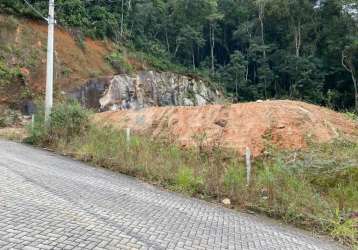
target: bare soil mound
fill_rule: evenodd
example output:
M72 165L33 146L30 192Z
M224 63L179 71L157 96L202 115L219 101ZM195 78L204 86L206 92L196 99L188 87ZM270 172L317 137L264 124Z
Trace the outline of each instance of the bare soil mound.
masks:
M255 156L262 154L267 144L273 144L282 149L298 149L306 147L309 141L321 143L328 142L336 138L344 138L351 140L358 141L358 123L344 115L323 107L296 101L281 100L283 101L270 101L246 103L229 105L214 105L195 107L156 107L144 109L138 111L128 110L101 113L96 115L94 119L104 124L111 124L122 129L128 127L138 133L150 134L154 137L166 137L173 140L183 146L190 146L204 141L207 145L218 145L224 147L233 148L243 153L246 147L250 148Z

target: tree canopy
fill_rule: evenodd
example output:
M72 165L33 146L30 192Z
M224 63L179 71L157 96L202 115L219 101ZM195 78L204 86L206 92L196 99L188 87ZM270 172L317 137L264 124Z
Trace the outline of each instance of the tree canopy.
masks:
M86 35L99 39L109 39L184 66L193 71L206 74L214 81L222 85L235 101L246 101L260 99L291 98L325 105L338 109L358 109L357 76L358 4L353 0L177 0L56 0L57 12L57 19L61 25L80 30ZM37 16L20 0L0 0L1 9L10 12L35 17ZM46 16L48 0L28 0Z

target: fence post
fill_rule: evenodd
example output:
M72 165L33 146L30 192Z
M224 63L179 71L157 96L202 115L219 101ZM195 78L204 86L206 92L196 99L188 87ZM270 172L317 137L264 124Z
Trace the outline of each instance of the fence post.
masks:
M126 140L128 145L130 142L131 133L131 129L130 128L126 128Z
M33 132L35 125L35 114L32 114L31 119L31 129Z
M246 164L246 172L247 186L249 186L251 177L251 152L249 148L247 146L246 148L245 154Z

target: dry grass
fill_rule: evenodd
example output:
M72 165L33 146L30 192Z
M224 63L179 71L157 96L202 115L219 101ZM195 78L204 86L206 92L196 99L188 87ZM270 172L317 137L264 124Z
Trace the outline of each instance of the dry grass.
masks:
M15 141L20 142L24 141L28 136L27 130L24 128L1 128L0 131L0 138L2 138Z

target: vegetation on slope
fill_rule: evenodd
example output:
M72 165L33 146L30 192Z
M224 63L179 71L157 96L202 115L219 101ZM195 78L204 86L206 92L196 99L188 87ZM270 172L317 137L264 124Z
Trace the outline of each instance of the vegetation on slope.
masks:
M339 140L332 143L319 145L313 144L306 150L281 152L271 147L268 140L265 156L254 160L250 185L246 184L246 169L242 158L234 152L222 149L217 144L206 148L205 137L196 136L197 147L183 149L164 139L149 139L149 137L134 135L128 142L124 132L109 126L104 127L90 122L89 112L85 110L75 103L57 105L51 116L51 127L45 128L42 114L38 114L33 128L29 127L30 136L27 141L34 144L48 146L58 151L84 161L119 172L135 176L173 190L206 199L219 201L226 197L231 200L233 207L257 211L279 218L288 223L292 223L320 233L325 232L343 243L358 247L358 220L357 216L358 206L358 144Z
M357 3L353 0L240 0L146 0L97 1L57 0L57 19L59 24L70 29L81 40L86 35L101 39L109 39L150 55L157 62L171 61L175 63L166 65L175 68L177 63L197 73L200 72L223 85L235 100L249 100L274 98L279 99L285 98L298 99L329 106L338 109L353 109L356 101L358 107L358 87L353 84L357 76L357 19ZM20 0L1 0L0 5L2 11L34 17L38 17ZM48 0L28 0L46 16Z

